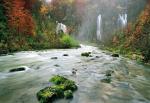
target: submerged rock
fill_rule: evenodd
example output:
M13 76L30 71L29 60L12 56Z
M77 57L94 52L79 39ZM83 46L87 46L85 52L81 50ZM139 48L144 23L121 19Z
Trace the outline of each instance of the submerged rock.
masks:
M75 75L77 71L77 69L73 68L72 70L72 74L74 74Z
M57 64L53 65L56 67L60 67L61 66Z
M27 67L23 66L24 67L20 67L9 70L9 72L15 72L24 71L28 69Z
M119 54L112 54L112 57L119 57Z
M47 87L41 90L37 93L37 99L38 99L40 103L51 103L55 100L61 98L67 98L65 99L73 98L73 91L77 90L77 87L74 81L70 80L68 80L68 79L58 75L55 76L49 80L51 82L55 84L55 86L53 86Z
M101 82L106 83L111 83L111 78L109 77L102 79Z
M96 58L100 58L100 56L96 56Z
M72 71L72 75L73 73L75 76L76 72L77 71Z
M63 54L63 56L70 56L67 54Z
M106 72L106 76L112 76L112 72L113 73L115 72L112 70L107 70Z
M58 59L58 57L53 57L50 59Z
M85 52L81 54L81 56L90 57L91 57L90 53L91 55L91 52Z

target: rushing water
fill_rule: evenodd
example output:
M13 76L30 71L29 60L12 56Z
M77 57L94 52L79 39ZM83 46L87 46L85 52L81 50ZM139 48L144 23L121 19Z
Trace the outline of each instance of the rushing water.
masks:
M119 14L118 21L119 25L118 23L120 29L120 25L122 28L125 27L127 24L127 14Z
M100 40L101 42L102 38L102 30L101 32L102 28L101 30L102 26L101 28L102 24L101 26L102 22L102 17L100 13L99 16L97 18L97 40Z
M82 45L82 47L78 49L71 49L65 50L61 49L57 50L37 51L23 52L19 52L12 55L2 56L0 58L0 103L38 103L36 97L36 93L41 89L45 87L51 85L47 82L52 76L58 74L66 77L75 81L78 85L78 90L76 91L72 100L59 100L54 103L150 103L150 68L142 65L137 64L122 57L118 58L111 57L110 54L97 49L96 47ZM101 82L102 79L105 78L105 72L108 70L113 70L114 72L112 77L112 81L110 84ZM26 66L31 69L29 69L23 72L13 73L8 73L9 70L19 66ZM87 51L92 53L92 57L81 57L80 54ZM77 69L77 74L72 74L72 69ZM53 57L58 57L58 59L50 59ZM63 54L69 54L69 56L63 56Z

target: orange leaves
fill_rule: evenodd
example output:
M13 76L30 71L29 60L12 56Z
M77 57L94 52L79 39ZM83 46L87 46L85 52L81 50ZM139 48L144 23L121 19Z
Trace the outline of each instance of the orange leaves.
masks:
M137 20L134 28L131 32L130 29L128 33L132 35L128 38L127 43L127 45L132 45L133 43L134 47L136 45L137 47L137 44L141 45L141 41L143 44L147 39L149 34L148 33L149 30L146 29L150 26L150 2L149 2L146 7L144 11L143 9L143 11Z
M48 7L46 5L42 5L40 9L40 13L43 15L46 15L48 12Z
M34 35L34 22L32 16L29 11L25 8L25 2L26 4L25 0L16 0L10 1L12 0L6 0L5 3L6 5L7 3L7 9L8 23L11 29L15 31L16 34L21 35L19 34L30 35Z

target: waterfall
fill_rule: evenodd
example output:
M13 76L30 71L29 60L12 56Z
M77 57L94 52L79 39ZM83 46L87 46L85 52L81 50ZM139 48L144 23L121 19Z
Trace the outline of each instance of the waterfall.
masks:
M119 14L118 20L119 24L119 28L120 26L121 24L121 27L125 27L127 24L127 14Z
M102 18L101 13L97 18L97 40L100 40L101 42L102 38L102 33L101 29L102 23Z
M59 23L58 23L56 28L56 32L57 34L61 32L66 33L67 33L67 26L65 24Z

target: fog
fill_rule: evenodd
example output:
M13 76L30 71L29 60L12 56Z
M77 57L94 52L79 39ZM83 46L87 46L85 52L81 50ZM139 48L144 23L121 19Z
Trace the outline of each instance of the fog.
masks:
M79 27L78 32L78 39L82 40L83 41L97 41L98 39L96 35L97 29L97 19L98 15L100 15L102 16L101 31L102 38L101 42L104 42L109 40L112 36L115 31L121 29L122 27L118 22L119 15L126 14L127 14L127 19L128 23L130 22L134 22L140 13L144 8L147 1L148 0L85 0L86 2L86 4L84 10L82 21L80 26Z

